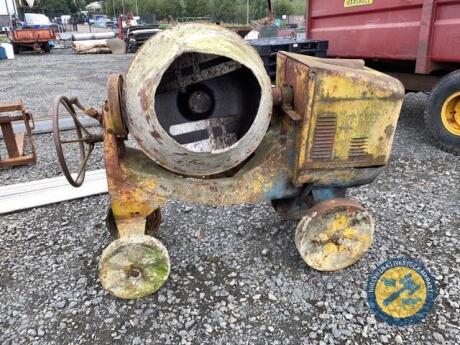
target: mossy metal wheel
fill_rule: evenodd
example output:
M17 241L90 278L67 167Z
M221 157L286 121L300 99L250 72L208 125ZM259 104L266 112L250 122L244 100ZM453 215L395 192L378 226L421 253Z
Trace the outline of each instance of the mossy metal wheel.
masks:
M112 243L103 251L99 266L99 276L102 286L114 296L124 299L137 299L145 297L154 293L160 289L167 280L170 272L170 262L167 250L160 241L154 238L143 235L133 235L135 236L124 237L117 240Z
M295 241L297 249L305 262L311 267L320 271L334 271L343 269L353 264L360 259L363 254L369 249L373 242L374 226L374 221L368 212L360 204L348 199L332 199L319 203L309 210L307 214L298 225L296 232Z

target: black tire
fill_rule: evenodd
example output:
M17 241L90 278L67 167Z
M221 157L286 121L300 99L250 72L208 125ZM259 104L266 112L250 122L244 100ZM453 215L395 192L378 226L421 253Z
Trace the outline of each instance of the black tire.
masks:
M20 47L16 44L13 43L12 46L13 44L13 51L15 55L20 53Z
M460 70L457 70L443 77L432 90L426 112L425 113L425 124L437 142L438 146L442 149L456 155L460 155L460 135L457 135L448 130L443 123L441 114L444 102L452 95L455 93L460 92Z
M50 42L47 42L44 44L42 49L43 49L45 53L50 53L51 51L51 47L49 43Z

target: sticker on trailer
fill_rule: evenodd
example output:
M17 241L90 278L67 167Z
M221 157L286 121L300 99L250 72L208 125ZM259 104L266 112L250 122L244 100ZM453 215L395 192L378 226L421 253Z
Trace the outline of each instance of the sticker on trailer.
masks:
M369 5L373 3L373 0L344 0L344 7L351 7L358 6Z

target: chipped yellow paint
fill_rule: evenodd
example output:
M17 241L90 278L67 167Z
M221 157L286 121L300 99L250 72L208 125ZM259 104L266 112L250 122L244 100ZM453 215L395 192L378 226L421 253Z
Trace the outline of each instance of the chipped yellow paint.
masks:
M335 115L337 119L336 133L333 147L332 160L344 162L349 161L349 154L353 138L368 138L366 154L375 159L384 157L382 164L386 163L390 153L394 133L402 104L403 90L394 89L400 83L395 81L393 87L389 76L386 85L382 76L368 70L349 72L350 68L344 66L340 73L334 65L334 72L323 68L316 73L317 78L316 83L320 86L315 96L315 109L311 125L315 126L319 116L329 115ZM309 148L313 147L315 137L313 130L308 138ZM313 159L311 150L307 155L308 159Z
M291 172L286 162L287 158L284 154L285 148L281 144L277 133L268 132L255 154L238 172L235 176L228 178L219 178L207 179L181 176L162 168L156 164L140 151L126 147L124 156L120 160L119 176L113 175L109 177L109 190L115 217L123 219L142 215L146 216L156 209L164 206L168 200L177 200L193 202L208 205L230 205L256 202L269 199L269 194L277 183L291 180Z
M330 242L325 245L323 250L327 253L327 256L330 256L332 254L336 254L339 250L339 246L338 246L331 242Z
M347 239L352 239L358 235L358 230L355 228L348 227L343 231L342 236Z
M294 173L294 183L298 185L309 182L311 174L317 169L331 169L351 167L368 167L385 165L389 159L395 131L404 95L404 88L398 80L379 72L360 66L359 60L345 60L335 61L283 52L278 55L278 68L277 87L287 83L295 86L295 90L299 92L299 82L307 83L308 87L300 90L303 94L296 97L304 96L308 101L304 107L294 109L304 117L298 129L296 169ZM332 117L336 119L335 133L322 136L319 145L321 153L327 151L326 147L331 147L330 157L315 158L314 154L316 128L320 127L321 118L327 118L328 124L331 128ZM289 69L293 69L293 62L302 65L309 71L309 78L296 79L288 74Z

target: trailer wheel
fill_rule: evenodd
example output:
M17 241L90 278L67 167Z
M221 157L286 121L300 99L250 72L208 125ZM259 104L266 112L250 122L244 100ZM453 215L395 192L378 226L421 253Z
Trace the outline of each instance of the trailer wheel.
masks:
M45 53L50 53L51 51L51 47L49 43L50 42L46 42L43 46L43 49Z
M12 46L13 44L13 51L15 55L20 53L20 49L19 45L13 43Z
M425 122L427 127L436 140L440 148L456 155L460 155L460 70L457 70L442 78L436 86L432 90L427 110L425 114Z

